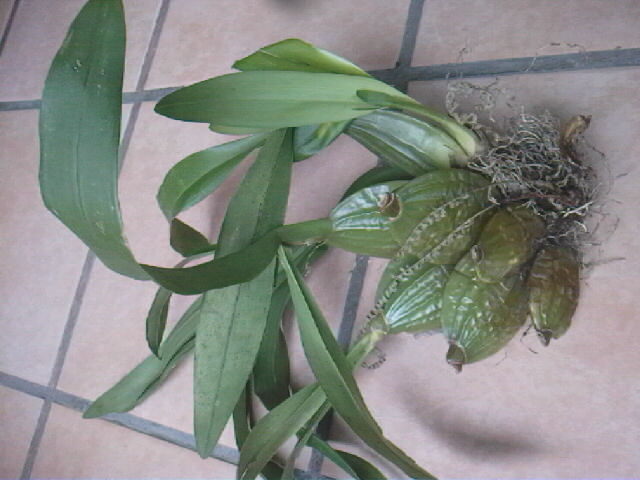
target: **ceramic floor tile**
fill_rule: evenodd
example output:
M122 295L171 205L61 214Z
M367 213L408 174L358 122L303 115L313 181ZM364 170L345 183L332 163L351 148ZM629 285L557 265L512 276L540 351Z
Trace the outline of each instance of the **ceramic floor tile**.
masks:
M498 85L507 89L510 103L557 111L564 120L576 113L594 114L587 140L605 154L613 177L626 174L612 183L606 206L609 217L618 220L616 230L600 239L603 243L590 253L597 259L626 258L593 267L585 276L581 300L570 332L544 349L532 334L511 342L504 352L468 367L458 376L444 361L447 345L440 335L413 338L408 334L386 339L380 347L387 360L378 370L359 370L357 376L365 398L387 435L435 475L451 478L521 478L533 475L540 478L633 477L640 469L634 450L640 430L636 427L640 414L634 393L640 386L633 370L639 355L627 340L638 334L637 312L640 259L637 253L638 222L635 207L639 199L637 185L640 173L633 160L640 152L640 146L635 133L640 125L638 103L632 87L640 78L637 69L583 72L502 78ZM384 260L370 260L359 316L360 322L373 303L373 291L384 266ZM423 102L441 108L433 99L442 99L446 90L445 81L413 84L410 93ZM337 421L331 436L356 453L366 452L343 423ZM503 105L496 114L497 119L509 109ZM339 473L327 466L326 473Z
M54 56L61 44L71 22L84 3L84 0L22 0L18 9L0 61L0 76L3 80L0 86L0 101L34 99L40 98L47 71ZM131 90L135 87L154 22L160 0L125 0L127 28L127 56L125 72L125 90Z
M3 433L0 437L0 479L19 478L35 428L42 404L41 400L4 387L0 387L0 423Z
M86 249L42 204L38 186L38 153L37 112L33 111L0 112L0 200L3 206L0 240L3 252L3 273L0 285L4 299L0 308L4 334L0 338L0 370L46 384L48 381L85 257Z
M532 56L620 48L638 47L640 43L640 33L635 22L640 15L640 4L634 0L621 0L615 3L615 9L608 0L567 0L560 2L552 0L521 0L516 2L507 0L434 0L426 3L415 51L413 65L424 65L514 57Z
M409 4L408 0L385 1L381 0L367 0L353 3L336 0L294 2L275 0L252 0L244 3L241 9L233 0L216 1L215 8L208 0L177 0L172 2L147 87L149 88L189 84L214 76L230 72L232 63L263 46L283 39L295 37L311 42L345 57L367 69L391 68L397 60Z
M50 478L71 479L94 478L210 478L226 479L234 478L235 472L234 466L214 459L203 460L194 452L136 432L102 421L84 421L78 412L54 405L33 471L33 478Z

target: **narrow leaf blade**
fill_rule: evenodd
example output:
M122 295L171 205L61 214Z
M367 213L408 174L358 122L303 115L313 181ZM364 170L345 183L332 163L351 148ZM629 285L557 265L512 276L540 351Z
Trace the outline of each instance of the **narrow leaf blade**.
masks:
M238 164L251 152L264 143L266 135L254 135L203 150L188 156L172 167L164 178L157 195L157 200L166 217L171 219L183 211L199 202L214 191L229 175Z
M186 121L203 122L231 127L276 129L280 128L348 120L364 114L377 108L360 99L356 94L358 90L368 90L385 93L389 96L403 98L403 94L392 87L372 78L337 74L281 71L252 71L225 75L207 80L178 90L164 97L156 106L156 112L171 118Z
M201 456L207 456L215 445L249 378L262 339L272 295L275 272L275 262L272 254L269 266L250 282L210 291L205 294L196 337L196 357L194 377L194 417L196 446ZM235 254L256 238L282 224L287 203L293 156L292 131L275 131L267 141L230 202L219 236L218 253L229 257Z
M345 59L328 51L296 38L291 38L263 47L254 53L234 63L233 67L241 71L272 70L314 72L336 73L350 75L369 76L364 70Z
M84 413L84 418L93 418L102 416L110 413L125 412L130 410L139 404L156 388L166 379L176 365L193 349L199 308L201 304L201 299L197 299L187 310L162 344L159 350L160 358L153 355L149 356L124 377L115 385L96 399Z
M46 207L83 241L106 266L119 273L138 279L148 279L147 275L135 261L128 247L124 236L117 194L118 161L125 40L124 14L120 0L90 0L82 9L71 26L64 42L53 61L46 80L40 112L40 190Z
M282 444L304 426L325 404L326 396L316 383L306 387L297 392L275 408L258 422L245 441L240 456L238 467L238 478L245 480L252 480L256 477Z
M297 271L293 269L284 250L280 249L279 258L287 275L305 352L310 365L333 407L349 425L368 445L414 478L434 478L420 467L397 447L384 437L381 430L367 408L351 372L350 362L340 348L323 316Z
M142 266L157 283L173 292L185 295L191 295L242 283L252 280L270 264L274 257L279 243L278 235L275 231L268 234L249 246L235 253L229 254L195 266L186 268L167 268L142 264Z

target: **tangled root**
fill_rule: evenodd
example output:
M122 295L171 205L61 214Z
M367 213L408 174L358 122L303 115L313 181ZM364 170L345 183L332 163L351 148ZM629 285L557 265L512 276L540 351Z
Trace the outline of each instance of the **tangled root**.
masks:
M586 240L589 230L584 223L597 197L598 185L593 169L582 161L576 145L589 122L589 117L577 116L561 129L557 119L546 111L543 115L522 114L513 120L506 133L495 137L486 152L476 158L469 164L469 168L487 176L495 185L495 201L499 203L523 202L541 216L547 225L549 241L579 250Z

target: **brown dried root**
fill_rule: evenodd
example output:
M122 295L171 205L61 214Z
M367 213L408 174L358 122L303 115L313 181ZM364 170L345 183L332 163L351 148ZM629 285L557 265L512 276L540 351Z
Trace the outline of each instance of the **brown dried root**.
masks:
M589 230L584 223L598 195L598 184L593 169L580 159L578 144L584 131L588 126L590 117L575 116L562 128L557 119L546 111L543 115L522 114L514 119L505 134L495 136L486 152L472 161L468 167L488 177L496 186L496 201L501 204L516 202L524 203L543 218L548 228L547 240L553 243L572 247L577 250L587 241Z

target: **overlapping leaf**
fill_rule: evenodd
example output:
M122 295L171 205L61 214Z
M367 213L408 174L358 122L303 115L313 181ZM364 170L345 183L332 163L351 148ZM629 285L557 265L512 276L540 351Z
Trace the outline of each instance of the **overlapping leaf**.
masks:
M271 259L269 266L253 280L243 284L210 291L205 294L196 335L196 353L194 391L194 418L196 445L200 456L207 457L215 445L247 382L256 358L265 327L272 294L275 271L275 260ZM217 253L224 255L238 251L254 239L263 236L282 223L287 203L293 155L293 142L291 130L276 131L270 136L230 202L219 236Z
M216 247L216 244L211 244L205 236L190 226L176 218L171 221L170 230L170 244L173 249L185 257L190 257L214 251Z
M252 151L264 143L267 134L259 134L212 147L190 155L173 166L166 175L157 195L157 199L160 207L168 219L172 219L182 211L192 206L214 191L229 175L238 164Z
M425 471L396 446L384 437L381 430L367 408L351 372L352 367L333 336L323 316L299 275L291 266L284 250L280 249L279 258L288 278L305 354L314 373L327 397L337 412L349 425L370 447L396 465L413 478L435 478Z
M318 73L327 72L349 75L368 76L366 72L351 62L330 52L298 39L291 38L261 48L252 54L235 62L233 67L242 71L260 71L273 70L314 72Z
M381 92L393 97L404 98L409 103L415 101L382 82L369 77L324 73L315 73L292 71L248 71L220 76L183 88L164 97L156 106L157 112L168 117L185 121L202 122L236 128L261 129L273 129L347 120L357 117L377 108L360 99L356 94L359 89Z
M102 416L110 413L125 412L133 408L141 402L168 377L173 369L194 346L195 338L195 331L198 320L198 313L202 302L199 298L188 309L162 344L159 350L159 358L154 355L148 357L124 377L115 385L93 402L83 415L86 418L93 418Z

